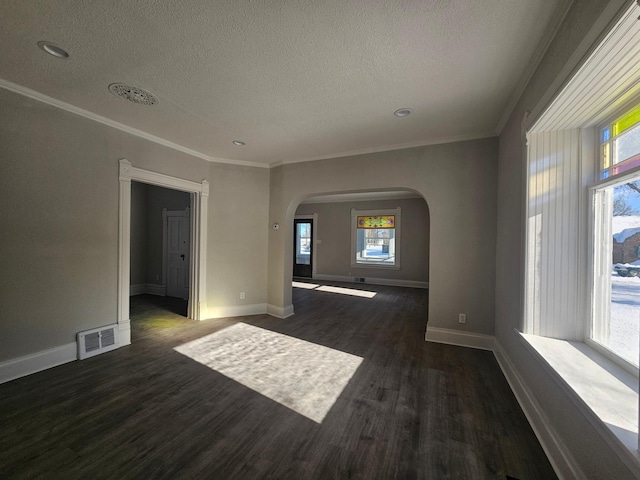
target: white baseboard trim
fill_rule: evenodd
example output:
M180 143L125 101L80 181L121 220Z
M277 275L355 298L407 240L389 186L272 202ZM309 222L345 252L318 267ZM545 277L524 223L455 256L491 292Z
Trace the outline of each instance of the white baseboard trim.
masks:
M153 295L162 296L166 296L166 285L154 284L146 284L146 289L145 293Z
M267 306L267 313L272 316L283 319L293 315L294 313L294 307L292 304L285 307L281 307L269 304Z
M134 296L139 295L146 293L146 285L144 284L139 284L135 285L130 285L129 289L130 295L130 296Z
M394 279L389 279L365 276L363 277L343 276L339 275L319 274L314 274L312 280L330 281L345 282L349 283L381 285L386 286L394 286L429 289L429 282ZM365 278L365 282L357 282L355 278Z
M3 383L72 361L76 361L78 354L77 342L73 342L68 344L6 361L0 363L0 383Z
M337 275L319 274L315 273L310 280L331 281L343 282L352 283L354 282L354 277Z
M125 321L118 324L118 338L119 346L131 345L131 329L130 318Z
M135 285L130 285L130 296L132 296L144 294L148 294L160 296L166 296L166 285L156 284L139 284Z
M456 330L427 326L425 340L431 342L448 344L467 347L493 351L496 341L494 336L469 332L465 332Z
M205 314L202 318L205 319L221 318L265 314L267 313L267 303L262 303L260 304L238 305L215 307L207 307Z
M560 479L587 478L564 443L557 435L552 425L548 420L543 410L512 363L501 345L496 340L494 350L494 355L510 387L555 471Z

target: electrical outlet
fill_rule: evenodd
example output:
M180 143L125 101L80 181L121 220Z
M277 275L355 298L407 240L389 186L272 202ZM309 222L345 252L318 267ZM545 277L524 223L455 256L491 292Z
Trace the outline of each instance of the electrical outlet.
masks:
M245 292L240 292L240 299L245 299Z
M460 314L459 315L459 323L462 324L466 324L466 319L467 315L462 313Z

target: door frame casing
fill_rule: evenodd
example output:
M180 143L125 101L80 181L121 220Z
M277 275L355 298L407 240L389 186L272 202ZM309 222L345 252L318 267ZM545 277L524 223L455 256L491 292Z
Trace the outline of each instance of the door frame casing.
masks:
M312 277L310 278L315 278L316 274L317 245L317 232L318 216L319 215L316 213L305 215L294 215L294 226L295 224L295 220L312 220L313 224L312 225ZM294 239L295 237L295 226L294 228ZM294 246L294 256L295 254L295 244Z
M207 226L209 183L205 178L199 183L135 167L127 159L119 159L119 226L118 249L118 298L117 319L120 345L131 344L130 311L129 307L131 251L130 247L131 225L131 182L134 181L187 192L191 195L192 220L190 224L190 284L188 310L188 319L202 320L207 307L206 290Z

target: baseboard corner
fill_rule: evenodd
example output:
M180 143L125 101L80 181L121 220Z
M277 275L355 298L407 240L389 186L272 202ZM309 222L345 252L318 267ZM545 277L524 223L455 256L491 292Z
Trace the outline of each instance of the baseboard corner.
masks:
M294 315L294 308L293 304L283 307L273 305L269 304L267 306L267 314L282 319L289 317Z
M425 340L430 342L447 344L493 351L495 344L495 337L491 335L482 334L471 332L465 332L457 330L435 327L431 327L427 325Z

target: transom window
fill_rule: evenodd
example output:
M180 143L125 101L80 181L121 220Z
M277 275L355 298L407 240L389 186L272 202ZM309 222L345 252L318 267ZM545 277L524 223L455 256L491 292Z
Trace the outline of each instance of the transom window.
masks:
M399 268L400 207L395 209L373 210L352 210L352 251L351 266L377 267L388 268Z
M618 118L612 123L602 128L600 132L600 140L601 144L600 149L600 179L606 179L624 172L636 167L640 166L640 105Z

